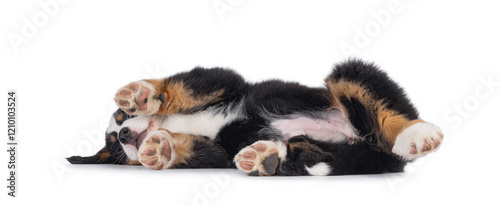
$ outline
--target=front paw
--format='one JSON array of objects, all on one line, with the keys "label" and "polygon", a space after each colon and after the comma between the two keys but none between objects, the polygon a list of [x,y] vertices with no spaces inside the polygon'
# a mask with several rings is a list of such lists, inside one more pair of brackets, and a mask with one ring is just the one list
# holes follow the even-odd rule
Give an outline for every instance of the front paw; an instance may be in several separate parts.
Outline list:
[{"label": "front paw", "polygon": [[116,103],[122,110],[128,114],[133,115],[143,115],[152,114],[156,113],[159,109],[161,105],[162,101],[161,102],[162,96],[156,96],[156,91],[153,85],[145,81],[137,81],[129,84],[119,89],[114,99]]},{"label": "front paw", "polygon": [[280,141],[257,141],[251,145],[244,148],[235,156],[234,160],[237,167],[239,169],[251,176],[268,176],[275,175],[278,166],[286,157],[286,147],[284,143]]},{"label": "front paw", "polygon": [[171,147],[171,143],[169,140],[170,135],[166,131],[160,130],[158,131],[154,131],[149,134],[144,140],[144,142],[141,146],[138,151],[139,157],[139,162],[144,166],[152,169],[157,170],[167,169],[170,164],[168,163],[172,161],[173,147]]},{"label": "front paw", "polygon": [[424,122],[419,122],[407,128],[401,133],[397,136],[395,143],[393,147],[392,152],[400,156],[404,159],[409,161],[423,156],[434,151],[438,148],[441,143],[443,139],[443,134],[440,128],[430,123]]}]

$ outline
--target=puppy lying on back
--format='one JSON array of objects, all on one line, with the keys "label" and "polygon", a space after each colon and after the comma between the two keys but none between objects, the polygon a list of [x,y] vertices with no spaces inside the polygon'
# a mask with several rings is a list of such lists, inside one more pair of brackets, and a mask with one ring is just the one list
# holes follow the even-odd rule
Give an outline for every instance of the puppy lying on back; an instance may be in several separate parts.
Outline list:
[{"label": "puppy lying on back", "polygon": [[335,66],[332,73],[325,79],[326,87],[311,88],[299,84],[273,80],[252,84],[245,82],[242,77],[230,70],[218,68],[208,69],[198,68],[162,79],[136,81],[121,88],[114,98],[120,108],[113,116],[106,134],[106,146],[94,156],[67,158],[72,163],[102,163],[141,164],[152,169],[185,168],[236,167],[249,175],[331,175],[397,172],[402,171],[406,163],[436,150],[444,136],[439,128],[418,118],[418,113],[401,88],[374,65],[357,60],[349,60]]}]

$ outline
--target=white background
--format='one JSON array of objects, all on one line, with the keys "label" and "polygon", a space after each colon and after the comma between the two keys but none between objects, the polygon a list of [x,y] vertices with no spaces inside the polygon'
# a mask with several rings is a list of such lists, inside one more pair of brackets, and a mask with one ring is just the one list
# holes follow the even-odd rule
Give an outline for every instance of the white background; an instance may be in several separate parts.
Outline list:
[{"label": "white background", "polygon": [[[31,1],[1,1],[0,6],[0,57],[2,104],[6,106],[7,90],[14,89],[18,92],[19,181],[16,200],[7,196],[7,169],[2,168],[1,204],[15,204],[41,202],[81,204],[97,203],[216,204],[339,204],[346,203],[395,204],[455,203],[498,204],[499,162],[499,135],[500,67],[499,56],[500,38],[499,5],[486,1],[414,1],[404,0],[327,2],[323,1],[248,1],[244,0],[170,1],[78,1],[60,2],[44,10],[40,5],[50,0]],[[323,86],[323,80],[330,71],[333,64],[345,60],[349,55],[375,62],[406,89],[424,119],[440,126],[445,134],[445,140],[438,151],[408,166],[405,174],[395,174],[329,177],[248,177],[236,170],[175,170],[153,171],[140,167],[101,165],[76,166],[67,164],[64,158],[74,154],[91,155],[104,145],[104,130],[109,117],[116,108],[112,99],[116,90],[130,81],[146,78],[161,78],[199,65],[205,67],[220,66],[233,68],[252,82],[272,78],[297,81],[310,86]],[[0,112],[0,123],[6,140],[7,114],[4,107]],[[1,151],[2,167],[7,166],[7,152]],[[342,50],[351,45],[352,53]]]}]

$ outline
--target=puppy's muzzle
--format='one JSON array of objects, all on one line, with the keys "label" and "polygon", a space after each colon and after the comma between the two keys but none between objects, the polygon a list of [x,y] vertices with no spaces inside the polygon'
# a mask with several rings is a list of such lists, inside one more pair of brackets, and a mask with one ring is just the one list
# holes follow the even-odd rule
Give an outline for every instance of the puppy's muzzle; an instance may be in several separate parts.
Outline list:
[{"label": "puppy's muzzle", "polygon": [[129,128],[127,127],[125,127],[120,130],[118,138],[119,140],[122,144],[127,144],[131,139],[132,141],[132,134]]}]

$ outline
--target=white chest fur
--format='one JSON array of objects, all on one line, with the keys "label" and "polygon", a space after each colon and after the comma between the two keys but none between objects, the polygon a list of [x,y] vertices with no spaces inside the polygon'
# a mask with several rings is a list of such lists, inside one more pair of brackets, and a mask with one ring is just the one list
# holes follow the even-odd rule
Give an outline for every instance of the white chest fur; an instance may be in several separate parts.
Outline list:
[{"label": "white chest fur", "polygon": [[177,114],[169,115],[163,122],[161,127],[175,133],[182,133],[189,134],[206,136],[213,140],[214,140],[220,129],[227,124],[237,119],[244,117],[243,115],[236,110],[236,111],[225,113],[218,112],[217,110],[206,110],[193,114]]}]

